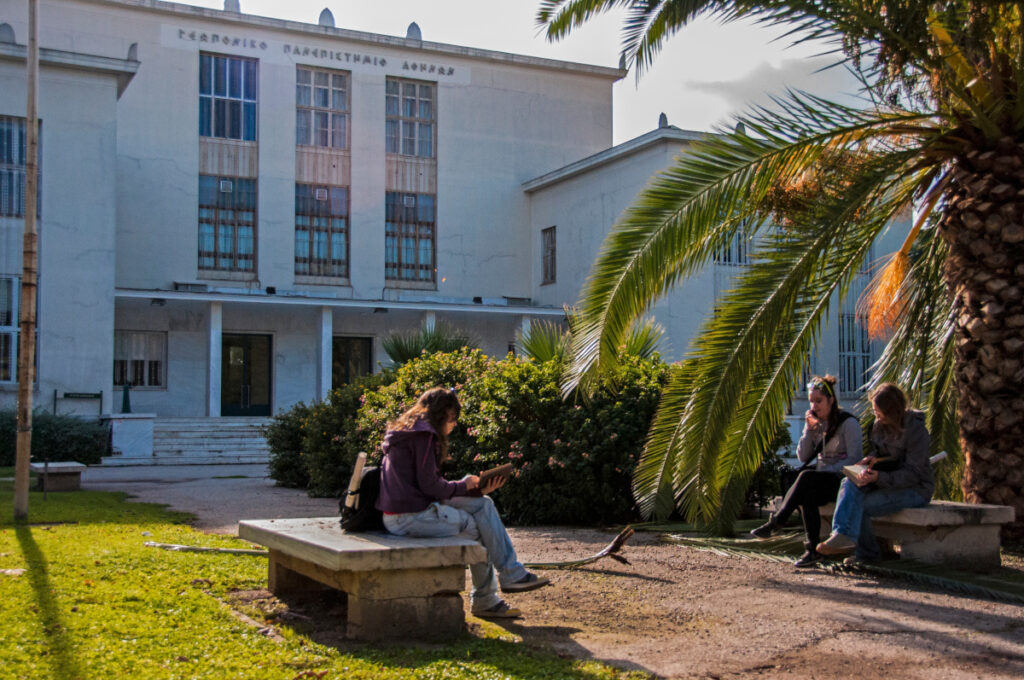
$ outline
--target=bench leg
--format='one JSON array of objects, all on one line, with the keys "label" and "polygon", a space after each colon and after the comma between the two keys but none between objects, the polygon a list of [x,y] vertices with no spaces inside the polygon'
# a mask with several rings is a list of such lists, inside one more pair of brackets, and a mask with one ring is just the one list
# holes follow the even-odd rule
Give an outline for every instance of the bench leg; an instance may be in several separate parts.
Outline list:
[{"label": "bench leg", "polygon": [[271,549],[268,556],[268,588],[275,596],[299,595],[311,593],[323,590],[324,586],[313,579],[301,573],[290,568],[289,558],[278,551]]},{"label": "bench leg", "polygon": [[52,492],[80,490],[80,472],[70,473],[65,472],[56,474],[52,473],[45,475],[40,472],[37,476],[37,480],[38,490]]},{"label": "bench leg", "polygon": [[343,588],[348,594],[348,637],[365,640],[398,639],[405,637],[436,640],[450,639],[465,630],[464,604],[460,592],[465,588],[465,567],[448,567],[359,572],[348,572],[342,577]]},{"label": "bench leg", "polygon": [[975,571],[993,570],[1000,566],[1000,525],[968,525],[953,527],[911,527],[903,525],[890,525],[876,521],[876,532],[899,544],[901,558]]},{"label": "bench leg", "polygon": [[408,597],[388,599],[348,596],[348,620],[347,637],[362,640],[399,640],[406,638],[437,640],[450,639],[465,631],[465,619],[463,599],[459,594],[441,594],[422,597]]}]

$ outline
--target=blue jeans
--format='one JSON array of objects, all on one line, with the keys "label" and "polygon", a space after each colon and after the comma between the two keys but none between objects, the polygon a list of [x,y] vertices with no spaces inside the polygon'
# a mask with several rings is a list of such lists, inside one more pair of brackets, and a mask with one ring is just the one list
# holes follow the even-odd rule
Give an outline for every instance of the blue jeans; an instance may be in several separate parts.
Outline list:
[{"label": "blue jeans", "polygon": [[479,612],[493,607],[502,601],[498,593],[498,582],[509,584],[523,579],[528,573],[525,568],[518,560],[510,539],[492,500],[486,496],[480,497],[458,496],[445,501],[432,503],[426,510],[416,513],[384,514],[384,526],[391,534],[421,537],[446,537],[457,536],[479,541],[485,549],[488,562],[469,565],[473,587],[471,594],[472,611]]},{"label": "blue jeans", "polygon": [[841,484],[832,521],[832,532],[846,535],[857,542],[855,553],[856,557],[863,560],[875,560],[880,556],[880,550],[874,535],[871,518],[890,514],[906,508],[921,507],[930,501],[911,489],[872,489],[866,491],[849,480],[845,478]]}]

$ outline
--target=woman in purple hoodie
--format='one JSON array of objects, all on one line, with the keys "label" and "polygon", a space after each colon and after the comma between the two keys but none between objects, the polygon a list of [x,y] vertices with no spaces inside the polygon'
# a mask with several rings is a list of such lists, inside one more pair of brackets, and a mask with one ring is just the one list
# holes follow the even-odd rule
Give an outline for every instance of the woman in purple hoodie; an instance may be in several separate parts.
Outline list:
[{"label": "woman in purple hoodie", "polygon": [[508,606],[498,594],[499,581],[503,592],[524,592],[549,584],[549,579],[528,572],[519,561],[493,501],[487,495],[504,484],[504,478],[494,479],[481,486],[478,475],[468,475],[457,481],[448,481],[441,475],[440,466],[448,457],[448,437],[455,427],[462,408],[453,389],[433,388],[421,395],[415,405],[389,424],[382,447],[384,453],[378,507],[383,513],[384,525],[391,534],[424,537],[460,536],[479,541],[486,550],[488,562],[470,565],[473,587],[471,601],[473,615],[484,618],[513,618],[522,615],[519,610]]}]

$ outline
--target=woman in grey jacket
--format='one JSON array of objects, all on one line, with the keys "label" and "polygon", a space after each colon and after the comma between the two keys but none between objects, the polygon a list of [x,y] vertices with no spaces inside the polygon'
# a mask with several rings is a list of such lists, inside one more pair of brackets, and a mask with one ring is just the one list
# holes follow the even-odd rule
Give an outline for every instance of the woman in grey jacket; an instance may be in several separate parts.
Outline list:
[{"label": "woman in grey jacket", "polygon": [[821,529],[819,507],[836,500],[842,477],[841,468],[862,457],[862,442],[860,425],[855,417],[840,408],[835,388],[836,378],[830,375],[822,377],[815,376],[808,386],[809,409],[805,416],[805,426],[797,448],[798,459],[805,464],[817,458],[816,468],[803,470],[786,494],[780,506],[767,523],[751,531],[752,537],[768,538],[785,524],[796,509],[800,507],[805,534],[806,551],[794,564],[798,567],[809,567],[820,561],[821,556],[817,550]]},{"label": "woman in grey jacket", "polygon": [[844,554],[855,550],[854,560],[871,561],[878,559],[880,551],[874,535],[870,518],[889,514],[902,509],[926,505],[930,501],[934,488],[934,476],[928,455],[930,439],[922,412],[907,408],[907,398],[898,386],[888,383],[880,386],[872,396],[872,407],[875,417],[870,438],[874,451],[859,463],[868,467],[855,480],[843,479],[832,523],[832,535],[819,546],[819,552],[828,555]]}]

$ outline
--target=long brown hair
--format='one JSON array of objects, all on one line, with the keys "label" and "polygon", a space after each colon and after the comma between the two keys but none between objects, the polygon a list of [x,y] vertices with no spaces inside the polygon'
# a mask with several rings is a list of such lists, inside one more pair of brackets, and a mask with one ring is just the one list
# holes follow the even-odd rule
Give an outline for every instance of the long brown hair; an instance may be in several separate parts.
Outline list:
[{"label": "long brown hair", "polygon": [[423,393],[418,399],[416,404],[387,425],[389,430],[407,431],[413,429],[417,421],[426,421],[438,435],[438,463],[442,463],[448,459],[448,438],[444,426],[448,420],[460,416],[461,406],[454,390],[440,387],[435,387]]},{"label": "long brown hair", "polygon": [[908,406],[908,400],[904,392],[896,385],[892,383],[882,383],[872,394],[871,399],[872,403],[885,417],[886,423],[876,423],[884,435],[896,437],[902,436],[905,412]]},{"label": "long brown hair", "polygon": [[808,393],[812,390],[818,390],[826,397],[831,397],[833,401],[831,407],[826,425],[826,439],[830,438],[835,432],[839,425],[839,421],[840,407],[838,393],[835,387],[837,383],[837,378],[829,373],[824,376],[813,376],[808,386]]}]

